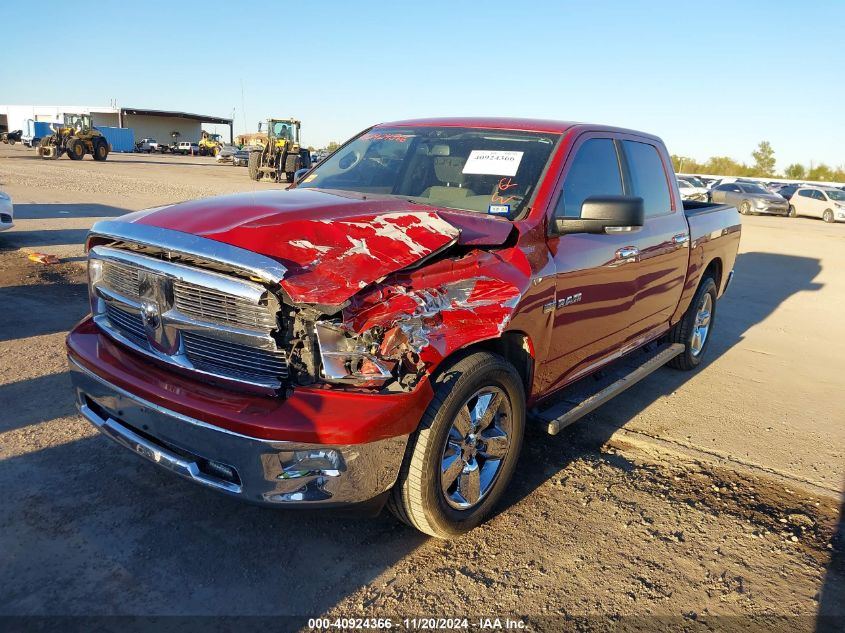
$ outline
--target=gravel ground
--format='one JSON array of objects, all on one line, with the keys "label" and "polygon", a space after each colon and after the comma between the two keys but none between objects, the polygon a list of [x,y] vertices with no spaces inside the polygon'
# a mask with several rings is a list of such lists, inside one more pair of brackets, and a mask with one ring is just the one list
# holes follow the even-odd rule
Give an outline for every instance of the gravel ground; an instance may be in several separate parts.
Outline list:
[{"label": "gravel ground", "polygon": [[[34,160],[26,149],[0,148],[0,188],[14,196],[18,220],[17,230],[0,234],[0,299],[4,323],[0,336],[0,482],[0,615],[129,615],[461,616],[477,627],[479,617],[519,617],[536,630],[633,628],[707,630],[749,626],[761,630],[836,630],[845,615],[845,570],[841,498],[845,473],[843,340],[832,336],[845,303],[845,282],[841,275],[845,226],[778,218],[746,218],[735,285],[721,304],[709,364],[691,376],[663,369],[557,437],[531,431],[513,488],[495,519],[454,543],[426,539],[386,515],[374,518],[274,511],[239,504],[174,478],[109,443],[74,413],[63,351],[63,335],[86,311],[84,276],[78,264],[85,231],[96,219],[185,198],[256,189],[243,170],[189,157],[112,156],[106,163]],[[66,262],[57,266],[36,266],[25,259],[30,251],[55,252]]]}]

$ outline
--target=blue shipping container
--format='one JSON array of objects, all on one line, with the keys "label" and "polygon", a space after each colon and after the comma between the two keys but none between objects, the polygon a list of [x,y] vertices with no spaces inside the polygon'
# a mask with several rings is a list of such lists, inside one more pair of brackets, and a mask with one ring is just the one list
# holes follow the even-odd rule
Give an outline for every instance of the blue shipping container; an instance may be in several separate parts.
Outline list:
[{"label": "blue shipping container", "polygon": [[133,152],[135,148],[134,137],[134,130],[130,128],[107,127],[101,126],[95,126],[103,135],[107,140],[111,146],[111,151],[116,152]]}]

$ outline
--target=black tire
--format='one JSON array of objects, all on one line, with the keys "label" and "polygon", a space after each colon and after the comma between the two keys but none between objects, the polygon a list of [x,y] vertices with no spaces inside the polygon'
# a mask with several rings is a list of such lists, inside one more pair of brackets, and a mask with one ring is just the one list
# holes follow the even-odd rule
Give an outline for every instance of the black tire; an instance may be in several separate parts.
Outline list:
[{"label": "black tire", "polygon": [[739,212],[740,214],[745,215],[749,215],[751,212],[751,207],[750,203],[746,200],[743,200],[740,205]]},{"label": "black tire", "polygon": [[100,142],[95,142],[93,150],[93,154],[94,160],[99,161],[106,161],[109,152],[108,149],[108,143],[103,140],[98,141]]},{"label": "black tire", "polygon": [[295,176],[295,172],[286,172],[286,182],[289,183],[293,183],[294,181]]},{"label": "black tire", "polygon": [[68,141],[67,148],[68,156],[73,160],[81,160],[84,158],[86,149],[84,144],[79,138],[73,138]]},{"label": "black tire", "polygon": [[[712,331],[715,323],[717,300],[717,285],[712,277],[706,276],[702,280],[687,310],[681,320],[669,332],[669,343],[681,343],[685,345],[685,351],[671,360],[668,365],[677,369],[689,371],[699,366],[712,338]],[[703,344],[697,353],[693,350],[693,341],[696,323],[702,304],[706,302],[708,295],[710,302],[708,329],[704,338]]]},{"label": "black tire", "polygon": [[261,152],[250,152],[248,160],[248,170],[249,176],[252,180],[257,181],[260,179],[260,173],[259,169],[261,162]]},{"label": "black tire", "polygon": [[[435,395],[424,415],[417,431],[410,439],[399,475],[388,502],[388,507],[400,520],[421,531],[437,538],[449,538],[468,532],[486,519],[493,510],[507,487],[514,472],[522,445],[525,426],[525,397],[523,383],[515,368],[498,355],[487,352],[475,352],[461,358],[439,373],[434,382]],[[510,420],[506,451],[487,490],[474,504],[462,509],[452,506],[441,488],[441,469],[450,433],[459,413],[477,393],[486,388],[498,390],[504,404],[509,407],[510,417],[506,414],[498,420]],[[486,467],[487,460],[482,465],[473,457],[477,470]],[[485,449],[483,440],[478,450],[482,456]],[[484,439],[479,429],[477,437]]]},{"label": "black tire", "polygon": [[794,218],[798,217],[794,205],[790,204],[789,206],[788,213],[789,217]]},{"label": "black tire", "polygon": [[828,209],[823,212],[823,214],[822,219],[827,223],[833,223],[835,220],[834,215],[832,210]]},{"label": "black tire", "polygon": [[9,139],[8,141],[9,145],[15,145],[16,141],[13,139]]}]

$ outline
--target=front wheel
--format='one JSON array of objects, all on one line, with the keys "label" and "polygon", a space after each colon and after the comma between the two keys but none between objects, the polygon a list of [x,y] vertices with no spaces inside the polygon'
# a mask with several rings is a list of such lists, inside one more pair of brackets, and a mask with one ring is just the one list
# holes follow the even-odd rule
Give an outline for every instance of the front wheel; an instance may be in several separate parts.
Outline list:
[{"label": "front wheel", "polygon": [[832,211],[833,210],[827,209],[829,210],[825,210],[822,217],[825,222],[829,223],[833,223],[834,221],[834,215]]},{"label": "front wheel", "polygon": [[261,160],[262,152],[250,152],[248,158],[248,173],[250,178],[255,181],[259,180],[261,176],[259,169],[261,164]]},{"label": "front wheel", "polygon": [[425,533],[440,538],[449,538],[468,532],[488,517],[502,496],[514,472],[522,444],[525,425],[525,398],[522,380],[512,365],[496,354],[485,352],[476,352],[462,358],[441,372],[435,382],[435,396],[425,413],[417,433],[411,438],[400,473],[389,500],[389,508],[400,520]]},{"label": "front wheel", "polygon": [[745,215],[749,215],[751,212],[751,208],[750,203],[746,200],[741,203],[739,210],[740,214]]},{"label": "front wheel", "polygon": [[790,204],[789,207],[788,213],[789,217],[793,218],[797,217],[797,213],[795,207],[795,206]]},{"label": "front wheel", "polygon": [[70,140],[67,146],[67,150],[69,157],[73,160],[80,160],[84,158],[85,152],[85,147],[83,143],[80,139],[70,139]]}]

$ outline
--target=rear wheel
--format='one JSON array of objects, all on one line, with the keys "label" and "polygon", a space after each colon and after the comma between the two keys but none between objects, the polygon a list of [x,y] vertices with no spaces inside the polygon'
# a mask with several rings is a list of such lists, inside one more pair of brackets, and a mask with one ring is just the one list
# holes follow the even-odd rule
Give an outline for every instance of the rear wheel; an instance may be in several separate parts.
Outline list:
[{"label": "rear wheel", "polygon": [[100,161],[106,161],[108,154],[108,143],[102,140],[94,144],[94,149],[93,156],[95,160]]},{"label": "rear wheel", "polygon": [[824,211],[822,218],[825,222],[829,223],[833,223],[834,221],[834,215],[832,211],[833,210],[828,209]]},{"label": "rear wheel", "polygon": [[741,204],[739,210],[740,214],[747,215],[751,213],[751,208],[750,203],[746,200],[744,200]]},{"label": "rear wheel", "polygon": [[79,138],[73,138],[69,140],[67,146],[67,150],[69,157],[73,160],[80,160],[84,158],[85,152],[85,148],[84,144]]},{"label": "rear wheel", "polygon": [[435,396],[425,413],[416,434],[411,438],[399,476],[391,494],[389,508],[401,520],[423,532],[439,538],[448,538],[468,532],[488,517],[502,496],[515,470],[523,438],[525,423],[525,404],[522,380],[513,367],[500,356],[487,352],[476,352],[460,359],[441,373],[435,382]]},{"label": "rear wheel", "polygon": [[258,181],[260,177],[260,173],[259,169],[261,161],[261,152],[250,152],[248,160],[248,170],[249,176],[253,181]]},{"label": "rear wheel", "polygon": [[690,305],[683,317],[672,329],[669,334],[670,343],[681,343],[685,345],[685,351],[670,361],[669,365],[677,369],[686,370],[691,370],[699,366],[710,341],[710,334],[715,322],[717,291],[716,283],[712,277],[708,276],[702,280]]}]

